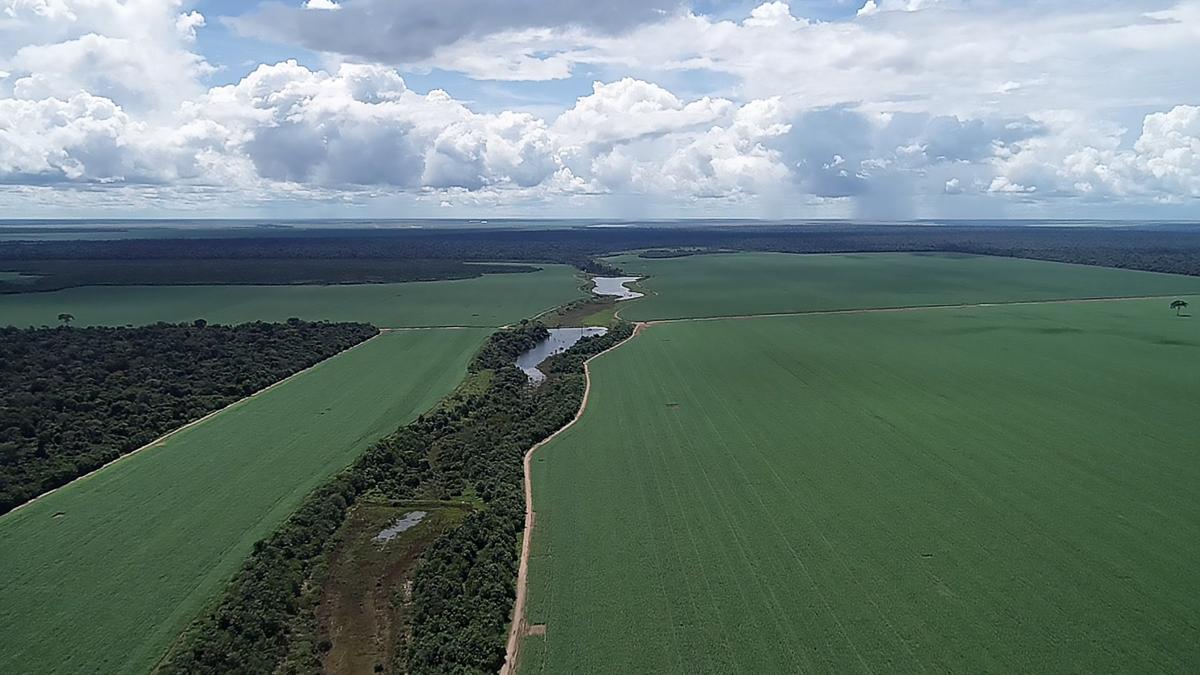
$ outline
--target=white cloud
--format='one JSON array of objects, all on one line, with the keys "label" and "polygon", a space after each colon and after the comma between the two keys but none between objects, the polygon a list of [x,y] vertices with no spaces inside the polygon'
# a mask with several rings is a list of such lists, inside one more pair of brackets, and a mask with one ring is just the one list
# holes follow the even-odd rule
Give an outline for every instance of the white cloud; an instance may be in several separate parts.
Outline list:
[{"label": "white cloud", "polygon": [[182,13],[177,16],[175,25],[177,34],[186,42],[193,42],[196,38],[196,33],[198,29],[204,27],[206,23],[205,17],[197,11],[191,11],[186,13]]},{"label": "white cloud", "polygon": [[629,78],[608,84],[595,81],[592,94],[579,99],[575,106],[558,117],[554,124],[554,132],[569,143],[578,145],[595,144],[610,145],[653,136],[657,136],[710,124],[727,115],[735,108],[729,100],[704,98],[685,104],[668,91],[654,84]]},{"label": "white cloud", "polygon": [[857,12],[858,17],[870,16],[885,12],[893,12],[898,11],[913,12],[948,3],[949,0],[868,0]]},{"label": "white cloud", "polygon": [[[1200,74],[1185,66],[1200,39],[1200,0],[1100,3],[1076,8],[983,0],[875,0],[862,5],[861,17],[832,22],[805,19],[783,2],[762,3],[740,19],[723,20],[678,10],[675,1],[600,6],[571,1],[544,13],[517,12],[496,22],[490,9],[460,21],[464,0],[402,12],[377,0],[269,4],[237,26],[257,34],[271,33],[310,47],[404,64],[428,75],[442,67],[487,80],[568,79],[583,66],[597,75],[589,93],[573,101],[530,105],[525,113],[493,102],[462,102],[444,90],[413,91],[397,69],[329,57],[320,70],[288,61],[258,66],[230,85],[209,88],[201,84],[213,68],[194,50],[206,19],[185,0],[0,0],[0,182],[3,193],[47,200],[45,187],[160,200],[173,189],[186,204],[233,193],[247,200],[347,201],[404,193],[433,206],[515,208],[607,197],[656,204],[747,204],[783,200],[853,204],[860,214],[906,215],[926,203],[1162,203],[1200,199],[1200,108],[1181,104],[1180,95],[1200,90]],[[397,34],[414,36],[415,43],[396,43]]]},{"label": "white cloud", "polygon": [[183,0],[4,0],[0,23],[0,68],[11,73],[0,85],[0,95],[26,99],[57,98],[68,99],[82,92],[107,97],[128,110],[171,109],[183,100],[203,93],[197,79],[212,72],[212,67],[192,49],[196,31],[205,25],[204,17],[197,11],[184,11]]},{"label": "white cloud", "polygon": [[794,23],[798,20],[792,15],[788,3],[775,1],[765,3],[753,9],[749,18],[744,21],[742,25],[751,26],[773,26]]},{"label": "white cloud", "polygon": [[1073,113],[1061,112],[1045,118],[1053,133],[997,148],[994,163],[998,174],[992,185],[992,192],[1036,192],[1049,195],[1113,200],[1118,198],[1139,197],[1162,201],[1200,198],[1200,107],[1183,105],[1144,116],[1140,134],[1130,148],[1125,141],[1130,132],[1118,126],[1089,120]]},{"label": "white cloud", "polygon": [[1139,170],[1153,179],[1156,188],[1163,196],[1200,197],[1200,106],[1178,106],[1168,112],[1151,114],[1145,118],[1141,135],[1135,144],[1136,161]]}]

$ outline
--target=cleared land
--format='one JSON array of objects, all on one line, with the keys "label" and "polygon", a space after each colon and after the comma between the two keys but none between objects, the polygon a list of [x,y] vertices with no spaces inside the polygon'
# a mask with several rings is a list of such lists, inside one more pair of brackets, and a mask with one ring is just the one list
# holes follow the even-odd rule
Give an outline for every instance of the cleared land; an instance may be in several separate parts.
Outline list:
[{"label": "cleared land", "polygon": [[528,623],[546,625],[545,635],[526,637],[520,672],[1195,672],[1200,666],[1200,477],[1195,414],[1200,402],[1200,318],[1176,318],[1162,300],[685,322],[653,326],[625,346],[593,362],[591,400],[581,421],[535,455],[533,479],[535,518]]},{"label": "cleared land", "polygon": [[648,297],[630,302],[619,311],[623,319],[642,320],[797,312],[820,310],[1085,298],[1120,297],[1200,293],[1200,277],[1193,277],[999,257],[924,253],[891,253],[812,255],[765,253],[738,253],[655,259],[621,256],[607,259],[630,274],[651,277],[638,285],[649,292]]},{"label": "cleared land", "polygon": [[307,320],[360,321],[383,327],[460,326],[499,326],[528,317],[585,295],[575,269],[561,265],[546,265],[537,273],[491,274],[471,279],[390,284],[266,286],[90,286],[51,292],[0,295],[0,324],[20,326],[57,325],[60,312],[74,314],[74,325],[140,325],[162,321],[174,323],[203,318],[211,323],[232,324],[254,321],[283,321],[293,316]]},{"label": "cleared land", "polygon": [[146,672],[180,631],[238,569],[256,541],[271,533],[309,491],[352,461],[367,445],[417,416],[454,388],[464,374],[467,362],[489,330],[404,331],[384,334],[176,435],[164,442],[0,518],[0,636],[0,672]]},{"label": "cleared land", "polygon": [[[407,638],[407,610],[410,580],[422,553],[441,533],[460,524],[470,511],[470,505],[439,502],[412,502],[404,507],[370,503],[358,504],[336,536],[337,544],[330,556],[328,575],[323,581],[318,612],[320,639],[330,639],[332,645],[323,662],[328,673],[372,673],[376,665],[395,668],[404,660],[392,650]],[[416,525],[382,542],[375,538],[405,515],[417,511],[426,514]]]}]

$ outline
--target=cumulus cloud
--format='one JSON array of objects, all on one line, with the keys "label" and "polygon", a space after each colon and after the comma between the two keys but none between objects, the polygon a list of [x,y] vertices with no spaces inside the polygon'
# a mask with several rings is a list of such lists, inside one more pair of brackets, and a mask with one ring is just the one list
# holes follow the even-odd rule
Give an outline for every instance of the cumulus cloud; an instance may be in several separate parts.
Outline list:
[{"label": "cumulus cloud", "polygon": [[608,84],[595,81],[592,94],[578,99],[574,107],[562,114],[554,123],[554,131],[569,142],[577,144],[615,144],[652,136],[657,136],[710,124],[728,115],[735,108],[729,100],[704,98],[685,104],[667,90],[654,84],[629,78]]},{"label": "cumulus cloud", "polygon": [[[1200,1],[1103,3],[1072,9],[978,0],[875,0],[841,22],[809,20],[778,0],[756,6],[739,19],[721,19],[680,9],[674,2],[558,3],[536,14],[513,2],[463,10],[467,0],[411,5],[363,0],[269,3],[234,23],[243,30],[333,53],[320,68],[289,61],[255,67],[225,86],[204,85],[213,68],[194,50],[209,21],[184,0],[0,0],[0,192],[42,200],[74,190],[101,204],[122,188],[150,201],[173,190],[184,203],[234,194],[246,199],[333,201],[402,194],[437,205],[488,207],[570,203],[599,196],[658,204],[745,204],[808,200],[867,217],[905,217],[929,203],[1162,203],[1200,199],[1200,107],[1179,104],[1179,92],[1200,91],[1196,69],[1179,68],[1200,38]],[[481,79],[568,79],[581,64],[597,74],[588,94],[528,112],[456,99],[453,91],[412,89],[403,70],[453,69]]]},{"label": "cumulus cloud", "polygon": [[997,148],[994,162],[997,175],[990,188],[991,192],[1038,194],[1096,199],[1139,197],[1168,201],[1200,197],[1200,107],[1181,105],[1168,111],[1151,113],[1144,117],[1140,134],[1129,148],[1124,141],[1129,131],[1116,125],[1089,120],[1073,113],[1062,112],[1047,116],[1045,122],[1053,133]]},{"label": "cumulus cloud", "polygon": [[554,173],[553,146],[544,122],[530,115],[517,113],[477,114],[439,89],[422,95],[409,89],[397,72],[384,66],[344,64],[334,73],[311,70],[293,61],[260,67],[237,84],[215,88],[190,109],[200,118],[216,123],[225,137],[238,139],[230,151],[244,154],[264,179],[322,185],[384,185],[402,188],[479,188],[503,183],[532,187]]},{"label": "cumulus cloud", "polygon": [[0,68],[10,73],[0,84],[0,95],[24,99],[70,98],[81,92],[107,97],[128,109],[169,109],[184,99],[203,92],[197,80],[213,70],[203,57],[191,51],[197,30],[205,26],[205,19],[198,11],[185,11],[183,0],[6,0],[0,25]]},{"label": "cumulus cloud", "polygon": [[[81,93],[66,99],[49,98],[38,100],[0,99],[0,182],[38,184],[170,184],[177,181],[227,177],[229,168],[218,135],[195,124],[158,126],[135,119],[109,99]],[[210,171],[223,164],[221,172]]]}]

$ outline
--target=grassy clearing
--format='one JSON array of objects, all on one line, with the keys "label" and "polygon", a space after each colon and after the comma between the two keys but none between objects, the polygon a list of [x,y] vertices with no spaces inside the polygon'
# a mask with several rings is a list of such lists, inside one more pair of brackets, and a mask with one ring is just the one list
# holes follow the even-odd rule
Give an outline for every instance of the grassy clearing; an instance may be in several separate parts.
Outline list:
[{"label": "grassy clearing", "polygon": [[384,327],[457,326],[498,327],[583,296],[575,269],[561,265],[546,265],[540,272],[490,275],[462,280],[385,284],[306,286],[90,286],[51,292],[0,295],[0,324],[20,326],[56,325],[59,313],[73,313],[76,325],[140,325],[162,321],[174,323],[203,318],[211,323],[234,324],[257,320],[282,322],[291,316],[310,320],[361,321]]},{"label": "grassy clearing", "polygon": [[[393,672],[401,658],[396,650],[405,640],[405,606],[408,601],[406,588],[422,552],[443,532],[460,524],[470,510],[469,505],[440,502],[411,502],[401,506],[367,503],[357,505],[337,535],[338,544],[332,553],[321,591],[318,611],[320,639],[329,640],[330,647],[324,663],[327,672],[348,673]],[[374,537],[405,515],[419,510],[427,514],[418,524],[386,541],[377,541]]]},{"label": "grassy clearing", "polygon": [[537,517],[531,565],[530,624],[546,624],[546,636],[527,639],[521,672],[1196,672],[1200,667],[1200,475],[1195,414],[1200,402],[1200,318],[1176,318],[1162,300],[750,319],[659,325],[594,363],[591,399],[584,419],[536,455],[533,480]]},{"label": "grassy clearing", "polygon": [[612,298],[593,297],[571,303],[538,317],[549,328],[564,327],[608,327],[618,322],[614,315],[618,307],[617,301]]},{"label": "grassy clearing", "polygon": [[947,254],[874,253],[870,254],[804,255],[771,253],[739,253],[663,259],[644,259],[629,255],[607,259],[628,273],[650,277],[639,284],[650,296],[629,302],[621,311],[622,318],[636,320],[743,315],[839,309],[1151,295],[1200,293],[1200,277],[1192,277],[1009,258]]},{"label": "grassy clearing", "polygon": [[181,630],[238,569],[256,541],[273,531],[308,492],[351,461],[371,443],[426,410],[461,381],[467,362],[489,331],[482,330],[408,331],[385,334],[175,436],[163,443],[0,518],[0,636],[0,672],[146,672]]}]

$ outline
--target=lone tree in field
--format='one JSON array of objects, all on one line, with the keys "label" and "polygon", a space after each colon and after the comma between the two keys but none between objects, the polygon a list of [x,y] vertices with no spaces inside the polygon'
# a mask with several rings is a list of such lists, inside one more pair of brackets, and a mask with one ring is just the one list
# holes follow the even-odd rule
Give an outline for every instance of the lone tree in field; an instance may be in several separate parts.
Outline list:
[{"label": "lone tree in field", "polygon": [[69,326],[75,317],[71,314],[67,313],[60,313],[57,318],[65,326]]},{"label": "lone tree in field", "polygon": [[1175,300],[1170,304],[1170,308],[1176,310],[1177,316],[1181,316],[1182,310],[1188,307],[1188,303],[1183,300]]}]

